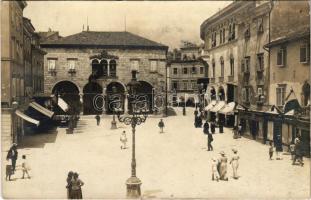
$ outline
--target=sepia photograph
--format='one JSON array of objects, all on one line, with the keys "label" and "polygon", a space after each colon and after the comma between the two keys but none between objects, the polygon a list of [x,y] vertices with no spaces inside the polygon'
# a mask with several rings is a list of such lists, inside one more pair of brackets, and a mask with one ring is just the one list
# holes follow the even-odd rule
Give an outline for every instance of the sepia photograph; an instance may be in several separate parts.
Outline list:
[{"label": "sepia photograph", "polygon": [[310,0],[293,1],[289,0],[165,1],[41,1],[1,0],[1,125],[1,199],[8,199],[164,199],[311,199],[310,156]]}]

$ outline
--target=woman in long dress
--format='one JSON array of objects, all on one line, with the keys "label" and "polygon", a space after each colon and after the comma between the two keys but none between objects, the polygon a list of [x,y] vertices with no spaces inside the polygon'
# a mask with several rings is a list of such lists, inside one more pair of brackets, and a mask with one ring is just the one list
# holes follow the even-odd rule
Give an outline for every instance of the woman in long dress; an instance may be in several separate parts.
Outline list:
[{"label": "woman in long dress", "polygon": [[80,176],[76,173],[74,173],[73,178],[71,182],[71,198],[74,199],[82,199],[82,192],[81,187],[85,184],[77,177]]},{"label": "woman in long dress", "polygon": [[236,149],[232,149],[232,150],[234,153],[233,157],[231,159],[230,164],[232,165],[233,173],[233,177],[234,179],[238,179],[237,169],[238,169],[239,164],[238,159],[239,161],[239,155],[238,157],[237,151]]},{"label": "woman in long dress", "polygon": [[222,152],[224,151],[220,152],[221,156],[219,160],[219,170],[220,180],[223,180],[228,181],[227,174],[227,157],[226,157],[224,152]]},{"label": "woman in long dress", "polygon": [[67,180],[66,179],[67,183],[67,187],[66,185],[67,191],[67,198],[70,199],[71,199],[71,184],[72,178],[74,173],[71,171],[68,173]]}]

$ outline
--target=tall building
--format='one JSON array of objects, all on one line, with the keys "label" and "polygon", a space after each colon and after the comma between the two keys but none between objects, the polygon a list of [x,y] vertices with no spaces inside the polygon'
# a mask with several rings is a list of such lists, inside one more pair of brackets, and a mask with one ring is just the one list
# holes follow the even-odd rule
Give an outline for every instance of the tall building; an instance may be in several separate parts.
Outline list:
[{"label": "tall building", "polygon": [[1,124],[2,150],[11,144],[13,141],[16,142],[18,138],[18,133],[22,133],[22,120],[14,116],[15,109],[24,105],[25,98],[24,91],[24,54],[23,47],[24,43],[23,26],[23,10],[27,4],[25,1],[2,1],[1,4],[1,116]]},{"label": "tall building", "polygon": [[294,141],[295,137],[299,136],[303,144],[303,151],[305,155],[310,155],[310,9],[308,1],[299,1],[295,2],[285,1],[278,1],[274,3],[271,15],[271,40],[266,46],[270,52],[270,70],[269,103],[277,108],[275,112],[269,115],[268,132],[268,139],[273,140],[277,134],[282,135],[282,143],[288,145]]},{"label": "tall building", "polygon": [[[229,103],[234,106],[238,103],[250,108],[257,110],[261,110],[264,102],[259,103],[258,98],[260,94],[267,94],[267,62],[268,52],[263,49],[263,45],[267,43],[269,34],[268,23],[270,7],[270,3],[266,1],[262,3],[261,1],[236,1],[203,22],[201,26],[201,39],[205,41],[205,50],[209,55],[209,67],[210,82],[207,92],[212,104],[208,106],[207,111],[211,110],[211,118],[215,120],[218,112]],[[222,114],[216,118],[225,118]],[[233,120],[231,116],[231,126]],[[228,119],[221,119],[226,121]]]},{"label": "tall building", "polygon": [[207,77],[208,70],[208,66],[206,62],[200,58],[201,53],[201,47],[194,45],[196,46],[187,46],[183,47],[178,51],[173,52],[172,58],[169,62],[169,90],[172,94],[172,99],[169,100],[172,102],[176,105],[176,104],[184,102],[189,106],[194,106],[195,104],[200,102],[200,90],[206,90],[208,82],[202,82],[202,87],[199,80],[202,80]]},{"label": "tall building", "polygon": [[112,99],[106,99],[104,106],[101,100],[94,106],[94,101],[97,95],[111,96],[110,94],[120,94],[120,100],[123,110],[127,110],[130,104],[126,95],[127,91],[126,85],[131,81],[131,72],[137,72],[141,86],[138,92],[142,95],[147,94],[145,98],[151,112],[153,108],[153,95],[164,92],[166,88],[166,56],[168,47],[159,43],[152,41],[129,32],[106,32],[84,31],[56,40],[48,40],[41,43],[41,47],[47,52],[44,59],[44,91],[48,94],[54,94],[56,98],[60,95],[71,108],[81,108],[75,112],[81,111],[85,114],[103,113],[103,109],[97,110],[96,106],[100,107],[104,107],[104,112],[111,113],[113,109],[109,106]]}]

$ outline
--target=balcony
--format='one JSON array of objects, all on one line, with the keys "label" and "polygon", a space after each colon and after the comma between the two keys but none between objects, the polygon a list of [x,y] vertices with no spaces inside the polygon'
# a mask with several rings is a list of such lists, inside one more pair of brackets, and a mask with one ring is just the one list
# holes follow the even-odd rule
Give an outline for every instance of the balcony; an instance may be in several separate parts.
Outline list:
[{"label": "balcony", "polygon": [[224,81],[224,77],[220,77],[218,78],[220,83],[223,83]]},{"label": "balcony", "polygon": [[210,78],[210,83],[215,83],[215,78]]},{"label": "balcony", "polygon": [[232,75],[228,76],[228,82],[234,82],[234,77],[235,76]]}]

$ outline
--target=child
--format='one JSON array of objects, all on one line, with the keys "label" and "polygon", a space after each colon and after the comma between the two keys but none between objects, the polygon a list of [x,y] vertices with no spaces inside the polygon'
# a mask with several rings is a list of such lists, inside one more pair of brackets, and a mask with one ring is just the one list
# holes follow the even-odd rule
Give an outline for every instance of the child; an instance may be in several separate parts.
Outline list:
[{"label": "child", "polygon": [[295,152],[295,146],[294,142],[292,142],[289,147],[291,155],[291,160],[294,160]]},{"label": "child", "polygon": [[26,161],[26,157],[24,154],[22,157],[23,161],[22,166],[22,170],[23,174],[22,179],[24,179],[24,175],[27,174],[28,178],[30,179],[29,173],[28,172],[29,168],[27,162]]},{"label": "child", "polygon": [[120,141],[121,141],[123,145],[121,145],[121,149],[126,149],[127,147],[126,148],[127,139],[125,131],[123,131],[120,137]]},{"label": "child", "polygon": [[159,129],[160,127],[160,133],[163,133],[164,123],[162,119],[161,118],[159,123],[158,124]]},{"label": "child", "polygon": [[214,182],[215,178],[218,183],[219,179],[219,174],[217,166],[218,166],[218,162],[217,159],[213,158],[212,159],[212,179]]},{"label": "child", "polygon": [[272,160],[273,152],[273,145],[272,141],[269,142],[270,145],[269,150],[269,154],[270,160]]},{"label": "child", "polygon": [[10,164],[6,165],[6,182],[9,177],[9,181],[11,181],[11,176],[13,173],[13,169],[12,165],[8,165]]}]

